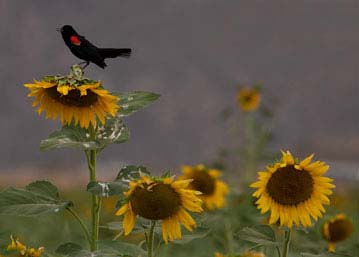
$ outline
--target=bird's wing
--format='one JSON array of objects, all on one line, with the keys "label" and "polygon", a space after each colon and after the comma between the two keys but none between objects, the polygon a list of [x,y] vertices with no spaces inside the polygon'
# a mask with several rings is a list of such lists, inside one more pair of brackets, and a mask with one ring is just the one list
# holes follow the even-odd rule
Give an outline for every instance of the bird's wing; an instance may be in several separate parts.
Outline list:
[{"label": "bird's wing", "polygon": [[82,59],[87,60],[85,61],[90,61],[102,67],[102,66],[106,65],[104,63],[104,59],[99,52],[97,47],[94,45],[83,36],[78,35],[77,38],[79,40],[80,44],[74,44],[73,47],[74,51],[76,51],[78,56]]}]

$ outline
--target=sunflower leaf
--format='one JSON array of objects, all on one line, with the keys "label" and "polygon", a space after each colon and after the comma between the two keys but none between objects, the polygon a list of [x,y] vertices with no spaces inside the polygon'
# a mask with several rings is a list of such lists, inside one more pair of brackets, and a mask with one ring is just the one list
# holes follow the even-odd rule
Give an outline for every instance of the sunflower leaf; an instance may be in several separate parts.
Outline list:
[{"label": "sunflower leaf", "polygon": [[95,195],[103,197],[109,197],[115,195],[119,195],[123,193],[123,192],[127,190],[127,186],[124,186],[124,184],[119,182],[93,182],[95,181],[91,182],[87,185],[87,191],[88,191]]},{"label": "sunflower leaf", "polygon": [[131,181],[131,180],[135,180],[139,179],[142,175],[147,174],[145,175],[150,175],[150,173],[147,169],[146,167],[142,166],[129,165],[124,167],[119,171],[119,172],[116,178],[116,181],[121,181],[127,183]]},{"label": "sunflower leaf", "polygon": [[40,151],[46,151],[61,148],[67,148],[65,147],[74,148],[80,148],[86,150],[91,150],[96,149],[99,147],[97,142],[90,140],[89,135],[85,129],[72,125],[64,126],[61,130],[53,132],[47,139],[41,141],[40,146]]},{"label": "sunflower leaf", "polygon": [[276,246],[280,244],[276,241],[275,234],[275,233],[271,227],[267,225],[255,225],[257,226],[250,227],[246,227],[239,231],[235,236],[240,239],[246,241],[247,241],[254,243],[259,245],[257,246]]},{"label": "sunflower leaf", "polygon": [[78,255],[83,249],[80,245],[70,242],[62,244],[55,250],[55,253],[65,256],[69,256],[70,257]]},{"label": "sunflower leaf", "polygon": [[105,125],[101,126],[99,126],[96,137],[97,137],[98,151],[100,151],[106,147],[108,145],[112,143],[119,144],[125,142],[129,139],[130,135],[129,130],[122,120],[117,117],[113,118],[107,117]]},{"label": "sunflower leaf", "polygon": [[110,250],[116,251],[121,254],[121,256],[125,255],[126,256],[146,256],[146,252],[140,247],[137,245],[125,242],[109,240],[102,240],[98,242],[101,249],[109,251]]},{"label": "sunflower leaf", "polygon": [[30,191],[41,194],[45,196],[48,196],[52,198],[53,199],[58,199],[59,197],[59,192],[56,186],[51,183],[52,182],[46,181],[35,181],[26,186],[26,188],[29,192]]},{"label": "sunflower leaf", "polygon": [[0,192],[0,215],[21,216],[35,216],[45,214],[54,214],[58,213],[62,211],[68,207],[72,206],[72,202],[58,199],[58,195],[55,196],[54,186],[50,183],[47,183],[43,181],[32,183],[25,188],[27,189],[20,189],[12,187]]},{"label": "sunflower leaf", "polygon": [[173,243],[176,244],[186,244],[196,239],[200,239],[206,237],[211,231],[211,229],[209,228],[203,227],[199,227],[193,230],[193,232],[189,233],[187,233],[185,232],[180,240],[174,240]]},{"label": "sunflower leaf", "polygon": [[142,91],[134,91],[136,92],[122,93],[115,94],[119,97],[119,101],[120,109],[118,113],[119,117],[123,117],[128,116],[144,108],[153,102],[157,100],[160,96],[160,95],[155,93]]},{"label": "sunflower leaf", "polygon": [[61,148],[79,148],[85,150],[92,150],[96,149],[99,151],[103,150],[106,146],[112,143],[116,143],[117,144],[125,142],[129,139],[129,130],[122,120],[117,117],[113,118],[107,117],[105,125],[99,126],[97,131],[96,140],[92,140],[87,130],[78,126],[72,124],[65,126],[61,129],[52,133],[47,139],[41,141],[40,148],[41,151],[46,151]]}]

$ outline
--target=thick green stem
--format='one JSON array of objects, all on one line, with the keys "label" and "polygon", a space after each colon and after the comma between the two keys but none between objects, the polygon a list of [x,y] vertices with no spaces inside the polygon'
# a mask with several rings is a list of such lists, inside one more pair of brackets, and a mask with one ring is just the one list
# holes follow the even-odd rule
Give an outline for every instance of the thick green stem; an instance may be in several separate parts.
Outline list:
[{"label": "thick green stem", "polygon": [[147,247],[148,257],[154,257],[154,253],[153,248],[154,250],[154,230],[156,223],[157,222],[153,220],[152,219],[150,228],[149,233],[146,239],[147,239]]},{"label": "thick green stem", "polygon": [[289,252],[289,248],[291,237],[291,230],[289,227],[287,231],[285,231],[285,241],[283,247],[282,257],[288,257]]},{"label": "thick green stem", "polygon": [[67,208],[66,210],[70,213],[71,213],[74,218],[78,221],[84,233],[89,244],[91,245],[91,241],[92,242],[90,233],[87,227],[84,223],[83,221],[77,213],[71,208]]},{"label": "thick green stem", "polygon": [[278,257],[281,257],[281,254],[280,249],[277,245],[276,247],[276,251],[277,250]]},{"label": "thick green stem", "polygon": [[225,235],[227,244],[226,246],[227,250],[227,254],[229,255],[233,254],[233,235],[230,222],[228,218],[226,217],[224,220]]},{"label": "thick green stem", "polygon": [[[101,199],[99,196],[93,195],[92,196],[92,206],[91,210],[92,216],[91,214],[92,220],[92,227],[91,234],[92,232],[91,247],[91,251],[95,251],[98,250],[99,227],[100,217]],[[96,150],[87,150],[86,153],[89,172],[90,178],[90,182],[96,182],[96,159],[97,155]],[[90,131],[90,135],[91,139],[95,140],[96,138],[96,133],[94,128],[90,125],[89,129]]]}]

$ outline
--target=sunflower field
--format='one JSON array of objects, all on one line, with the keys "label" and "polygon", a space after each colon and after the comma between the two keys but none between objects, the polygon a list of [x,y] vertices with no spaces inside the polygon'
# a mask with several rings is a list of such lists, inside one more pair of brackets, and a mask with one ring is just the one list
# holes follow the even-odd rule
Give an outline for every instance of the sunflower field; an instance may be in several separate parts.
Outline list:
[{"label": "sunflower field", "polygon": [[[358,46],[359,0],[274,1],[252,0],[231,1],[199,0],[165,1],[112,0],[44,1],[0,0],[0,74],[2,82],[0,108],[1,117],[0,136],[0,257],[359,257],[359,144],[357,115],[358,105]],[[79,28],[84,34],[78,34],[73,27]]]},{"label": "sunflower field", "polygon": [[260,84],[239,87],[237,96],[233,97],[238,109],[235,116],[224,111],[223,120],[240,139],[240,146],[222,150],[216,160],[192,166],[183,164],[180,175],[169,170],[159,174],[140,164],[121,167],[112,181],[98,181],[97,158],[109,144],[121,144],[129,139],[129,129],[125,123],[127,117],[156,101],[161,95],[152,92],[134,91],[129,93],[109,92],[100,81],[85,78],[83,67],[74,64],[68,75],[46,76],[24,85],[29,91],[28,96],[34,100],[33,105],[40,116],[43,112],[46,119],[59,120],[63,126],[40,142],[40,150],[45,151],[61,148],[75,148],[83,152],[87,162],[89,178],[86,191],[77,190],[63,191],[55,185],[55,181],[41,180],[35,181],[22,188],[8,186],[0,193],[1,237],[1,256],[23,256],[27,257],[54,256],[82,257],[89,256],[116,256],[147,257],[172,256],[257,257],[272,256],[279,257],[300,256],[304,257],[345,256],[359,256],[358,214],[359,202],[346,202],[346,194],[358,194],[358,179],[344,186],[325,174],[330,168],[326,162],[315,159],[314,154],[298,157],[286,149],[276,153],[268,150],[266,146],[271,137],[270,121],[276,105],[268,106],[262,104],[263,93]]}]

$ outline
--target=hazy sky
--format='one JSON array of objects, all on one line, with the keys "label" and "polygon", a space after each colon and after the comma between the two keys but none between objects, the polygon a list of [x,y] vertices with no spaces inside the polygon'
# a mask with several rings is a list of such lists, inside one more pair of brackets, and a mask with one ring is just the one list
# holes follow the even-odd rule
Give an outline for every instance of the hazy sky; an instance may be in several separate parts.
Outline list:
[{"label": "hazy sky", "polygon": [[134,115],[126,120],[131,130],[132,139],[125,144],[112,146],[100,156],[99,163],[142,163],[154,168],[177,169],[182,163],[195,164],[214,158],[218,149],[230,142],[225,125],[220,122],[219,115],[224,107],[235,107],[234,96],[239,83],[262,82],[265,96],[278,98],[281,104],[274,121],[274,149],[290,149],[301,156],[314,152],[321,159],[357,161],[359,154],[359,32],[359,0],[260,1],[168,0],[139,1],[133,0],[81,1],[39,1],[0,0],[0,71],[2,99],[0,103],[1,124],[0,129],[0,168],[8,170],[26,167],[42,168],[60,166],[72,167],[84,162],[83,154],[77,150],[60,150],[44,153],[39,152],[39,142],[60,125],[38,116],[31,107],[31,99],[26,97],[28,91],[21,85],[48,74],[67,73],[70,65],[80,61],[72,55],[55,29],[65,24],[71,24],[82,34],[98,46],[115,47],[132,47],[135,53],[129,60],[123,59],[107,60],[108,66],[105,71],[91,64],[85,74],[94,79],[100,79],[107,88],[114,91],[147,90],[162,94],[160,100],[145,110]]}]

